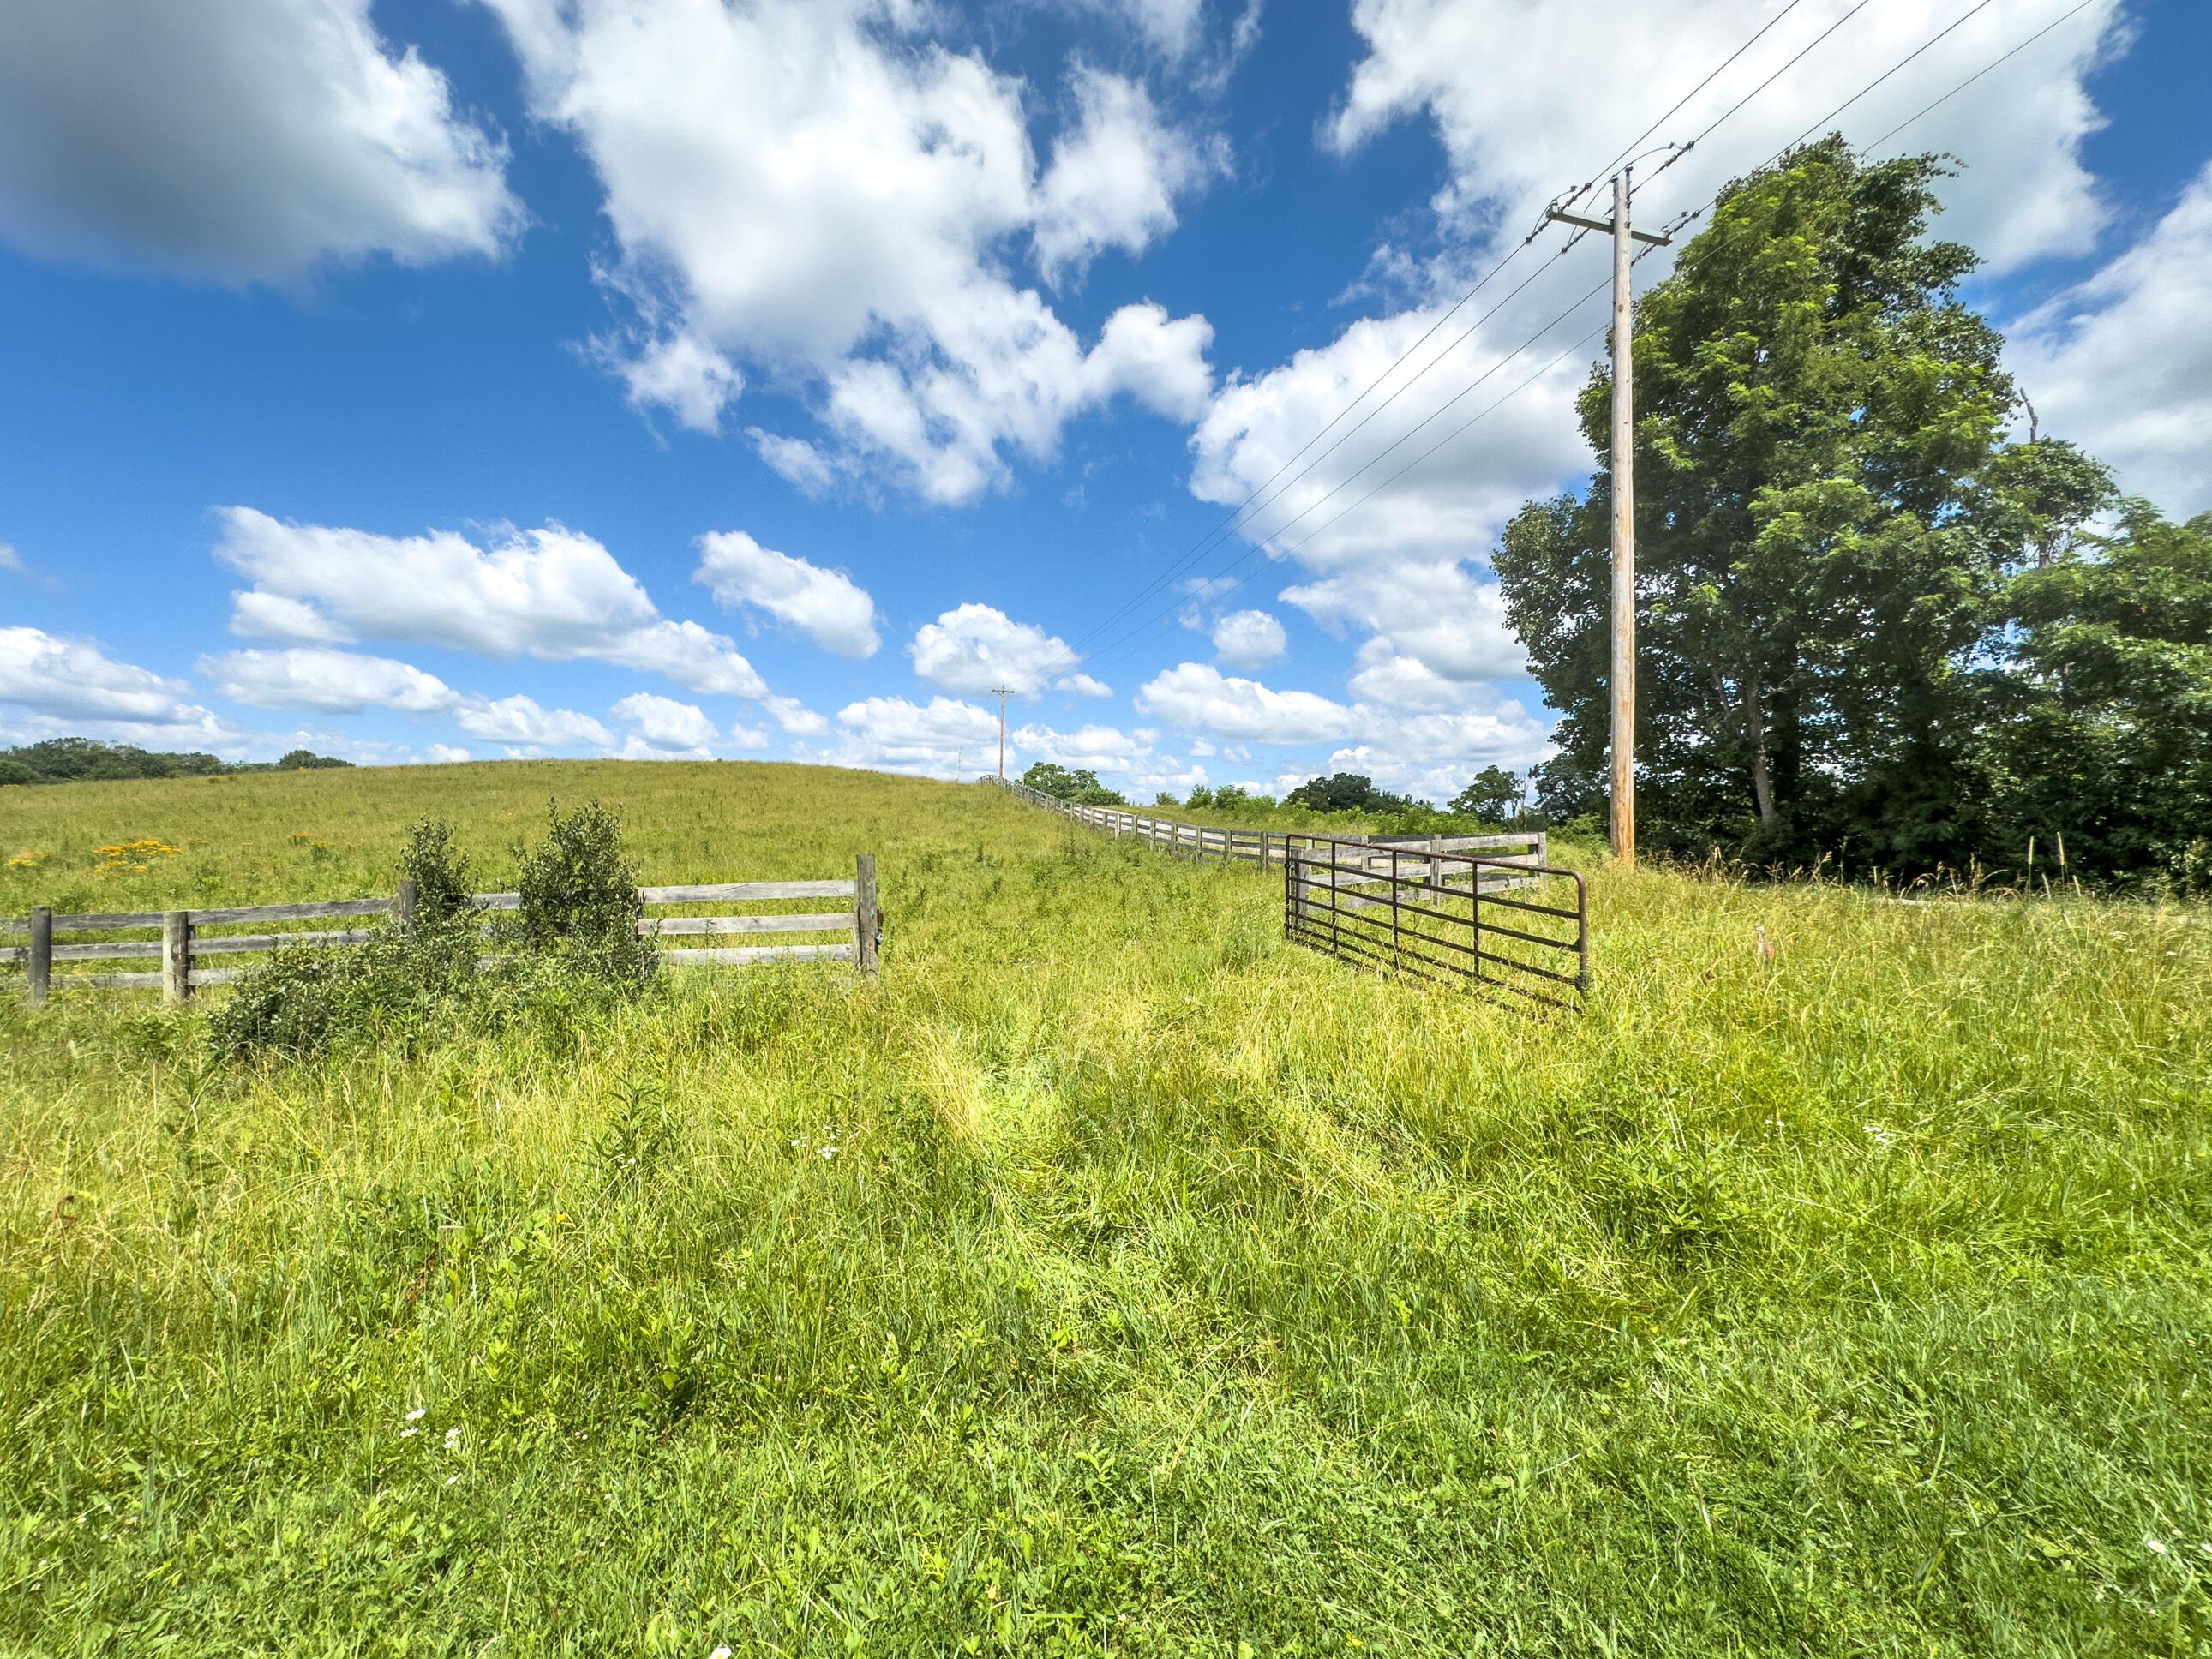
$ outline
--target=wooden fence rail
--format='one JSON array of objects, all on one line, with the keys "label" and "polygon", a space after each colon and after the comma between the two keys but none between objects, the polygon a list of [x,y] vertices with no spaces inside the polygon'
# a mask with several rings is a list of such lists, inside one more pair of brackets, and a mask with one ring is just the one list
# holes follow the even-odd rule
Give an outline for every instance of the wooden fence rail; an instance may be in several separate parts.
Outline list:
[{"label": "wooden fence rail", "polygon": [[[415,911],[413,883],[402,880],[393,896],[177,911],[57,914],[46,906],[0,923],[0,933],[23,935],[21,945],[0,947],[0,963],[23,966],[27,996],[40,1003],[55,988],[160,989],[167,1001],[185,1001],[197,988],[234,982],[246,971],[240,967],[200,967],[201,959],[295,948],[331,948],[363,944],[374,936],[373,928],[347,927],[268,932],[272,925],[389,916],[401,927],[411,926]],[[873,855],[861,854],[851,879],[726,883],[641,888],[639,896],[647,910],[709,904],[843,901],[834,907],[781,912],[641,917],[640,937],[701,938],[794,933],[836,936],[808,942],[660,948],[659,957],[672,966],[746,966],[805,960],[852,962],[863,978],[877,977],[882,925]],[[155,965],[143,970],[54,972],[57,964],[151,959]],[[472,895],[471,905],[486,913],[518,909],[517,893]],[[160,937],[56,943],[56,934],[143,933],[156,930]],[[242,933],[208,931],[241,927],[258,930]]]},{"label": "wooden fence rail", "polygon": [[[1359,845],[1374,848],[1375,870],[1386,869],[1393,848],[1404,856],[1446,853],[1479,854],[1483,866],[1479,877],[1484,892],[1529,884],[1539,878],[1513,867],[1524,865],[1531,872],[1548,866],[1548,836],[1545,830],[1467,836],[1327,837],[1308,833],[1199,825],[1142,815],[1121,807],[1079,805],[1015,781],[986,779],[1021,799],[1119,838],[1130,838],[1176,855],[1200,860],[1278,865],[1287,863],[1293,849],[1328,839],[1340,846]],[[1455,863],[1453,879],[1471,878]]]},{"label": "wooden fence rail", "polygon": [[1586,994],[1589,982],[1587,899],[1581,875],[1548,864],[1548,836],[1544,830],[1458,836],[1334,836],[1303,832],[1208,827],[1147,817],[1122,808],[1079,805],[995,776],[988,780],[1024,800],[1116,836],[1131,837],[1180,856],[1281,866],[1285,873],[1285,937],[1361,964],[1435,981],[1459,981],[1510,990],[1544,1001],[1574,1006]]}]

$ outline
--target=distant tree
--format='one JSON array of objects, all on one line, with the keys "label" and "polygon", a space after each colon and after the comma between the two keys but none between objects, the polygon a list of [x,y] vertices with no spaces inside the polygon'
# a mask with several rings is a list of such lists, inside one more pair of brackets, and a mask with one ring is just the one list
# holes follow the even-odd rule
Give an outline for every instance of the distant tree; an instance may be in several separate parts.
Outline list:
[{"label": "distant tree", "polygon": [[1517,814],[1522,794],[1522,781],[1514,774],[1493,764],[1482,769],[1448,805],[1447,810],[1453,814],[1471,817],[1487,823],[1503,823]]},{"label": "distant tree", "polygon": [[6,767],[8,780],[19,782],[56,782],[200,776],[226,772],[350,766],[352,763],[296,749],[274,763],[227,763],[215,755],[198,751],[151,751],[130,745],[108,744],[82,737],[64,737],[0,751],[0,767]]},{"label": "distant tree", "polygon": [[1561,753],[1531,769],[1530,781],[1535,790],[1540,811],[1552,823],[1564,824],[1581,818],[1598,817],[1606,811],[1607,789],[1601,776],[1590,771],[1575,757]]},{"label": "distant tree", "polygon": [[1072,770],[1055,763],[1040,761],[1032,764],[1020,780],[1024,785],[1043,793],[1076,804],[1100,805],[1126,804],[1124,796],[1102,785],[1093,770],[1084,769]]},{"label": "distant tree", "polygon": [[[1760,860],[1808,861],[1823,851],[1894,869],[1963,863],[1988,842],[1991,793],[1977,755],[1990,683],[1983,671],[2011,566],[2063,543],[2108,492],[2104,471],[2063,442],[2008,439],[2019,395],[2002,366],[2001,336],[1958,297],[1976,256],[1928,234],[1942,167],[1933,155],[1865,162],[1833,136],[1730,185],[1671,274],[1638,303],[1638,824],[1652,844],[1693,851],[1717,845]],[[1582,393],[1580,419],[1600,465],[1587,492],[1529,504],[1509,524],[1495,558],[1510,621],[1552,704],[1564,712],[1546,805],[1567,781],[1602,780],[1607,768],[1611,386],[1601,368]]]},{"label": "distant tree", "polygon": [[46,781],[36,770],[22,761],[9,757],[0,757],[0,786],[23,784],[36,784]]},{"label": "distant tree", "polygon": [[1181,802],[1172,792],[1162,791],[1155,794],[1154,805],[1158,806],[1173,807],[1180,805]]},{"label": "distant tree", "polygon": [[223,762],[213,755],[198,752],[176,753],[149,751],[130,745],[114,745],[81,737],[65,737],[46,740],[0,752],[32,770],[40,781],[139,779],[204,775],[227,769]]},{"label": "distant tree", "polygon": [[1212,790],[1212,805],[1217,811],[1237,812],[1265,811],[1273,808],[1273,803],[1269,797],[1251,793],[1237,784],[1224,784]]},{"label": "distant tree", "polygon": [[1398,813],[1412,810],[1416,804],[1408,798],[1377,789],[1368,775],[1338,772],[1325,777],[1316,777],[1297,787],[1285,798],[1285,804],[1326,812]]},{"label": "distant tree", "polygon": [[1040,761],[1031,764],[1019,780],[1026,787],[1062,799],[1072,799],[1075,786],[1074,775],[1066,769],[1054,763]]},{"label": "distant tree", "polygon": [[1202,783],[1192,787],[1187,795],[1186,803],[1190,808],[1201,809],[1212,807],[1216,802],[1215,792],[1207,786]]}]

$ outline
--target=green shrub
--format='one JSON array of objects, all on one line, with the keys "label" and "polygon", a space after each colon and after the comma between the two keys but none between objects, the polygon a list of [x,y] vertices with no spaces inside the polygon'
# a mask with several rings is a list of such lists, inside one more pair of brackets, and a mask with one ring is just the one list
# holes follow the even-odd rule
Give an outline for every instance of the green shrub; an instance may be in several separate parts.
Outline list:
[{"label": "green shrub", "polygon": [[401,860],[403,875],[414,883],[416,890],[416,922],[418,927],[438,927],[474,913],[472,872],[469,860],[458,849],[449,824],[424,817],[411,826]]},{"label": "green shrub", "polygon": [[643,908],[634,866],[623,850],[619,816],[594,799],[564,817],[556,803],[550,803],[546,840],[536,848],[517,845],[520,905],[514,930],[523,949],[538,951],[559,951],[570,957],[580,969],[612,984],[641,985],[653,978],[659,960],[652,943],[638,934]]},{"label": "green shrub", "polygon": [[465,1005],[477,994],[472,939],[464,927],[405,932],[394,926],[380,928],[370,940],[358,946],[334,950],[302,946],[276,951],[240,979],[232,996],[217,1006],[209,1023],[210,1043],[219,1057],[235,1060],[269,1057],[307,1060],[354,1041],[412,1047],[412,1037],[441,1010]]},{"label": "green shrub", "polygon": [[651,981],[659,959],[636,931],[641,905],[632,866],[623,851],[618,817],[595,801],[565,818],[554,806],[544,844],[520,848],[521,908],[505,933],[515,951],[479,968],[478,909],[472,902],[471,869],[447,823],[424,817],[411,827],[400,864],[417,891],[413,926],[382,926],[362,945],[337,950],[298,947],[277,951],[245,975],[209,1021],[210,1045],[223,1060],[308,1059],[354,1042],[412,1047],[422,1035],[461,1024],[504,1030],[520,1018],[568,1031],[611,996],[634,994]]}]

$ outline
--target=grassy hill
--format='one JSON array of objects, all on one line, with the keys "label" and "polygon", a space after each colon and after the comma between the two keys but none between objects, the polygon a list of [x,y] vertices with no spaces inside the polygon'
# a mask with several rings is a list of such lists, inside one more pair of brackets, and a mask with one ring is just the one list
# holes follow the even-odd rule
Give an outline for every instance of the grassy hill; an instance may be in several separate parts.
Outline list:
[{"label": "grassy hill", "polygon": [[[876,852],[890,924],[879,987],[832,969],[684,975],[649,1002],[241,1072],[207,1061],[200,1013],[94,994],[30,1011],[0,981],[0,1641],[27,1652],[1086,1653],[2187,1654],[2211,1644],[2212,933],[2204,912],[2070,900],[1903,905],[1861,892],[1591,869],[1596,993],[1580,1019],[1377,981],[1281,943],[1279,877],[1183,865],[1092,836],[986,789],[781,766],[536,763],[88,785],[0,793],[0,911],[334,897],[388,891],[408,820],[450,817],[494,884],[551,798],[619,804],[647,881],[829,876]],[[96,849],[148,839],[180,849],[118,860]]]}]

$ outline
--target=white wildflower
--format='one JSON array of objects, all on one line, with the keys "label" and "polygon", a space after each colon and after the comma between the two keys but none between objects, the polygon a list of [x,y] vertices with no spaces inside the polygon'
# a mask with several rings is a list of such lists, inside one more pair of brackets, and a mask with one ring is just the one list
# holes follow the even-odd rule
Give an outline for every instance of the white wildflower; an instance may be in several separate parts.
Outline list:
[{"label": "white wildflower", "polygon": [[825,1146],[819,1149],[820,1156],[825,1159],[831,1159],[836,1155],[837,1148],[833,1146]]},{"label": "white wildflower", "polygon": [[2165,1542],[2154,1537],[2146,1536],[2142,1541],[2146,1548],[2155,1554],[2163,1555],[2167,1554],[2167,1547]]},{"label": "white wildflower", "polygon": [[445,1449],[448,1454],[458,1455],[462,1452],[464,1444],[464,1431],[459,1425],[447,1429],[444,1438]]},{"label": "white wildflower", "polygon": [[1879,1144],[1885,1146],[1893,1144],[1897,1138],[1895,1132],[1882,1125],[1869,1123],[1863,1125],[1863,1131]]},{"label": "white wildflower", "polygon": [[443,1484],[449,1486],[458,1483],[461,1477],[457,1474],[447,1476]]},{"label": "white wildflower", "polygon": [[404,1421],[411,1424],[419,1422],[426,1414],[426,1408],[417,1407],[410,1411],[405,1414]]},{"label": "white wildflower", "polygon": [[726,1644],[717,1646],[709,1655],[707,1659],[732,1659],[732,1650]]},{"label": "white wildflower", "polygon": [[419,1426],[411,1425],[403,1428],[400,1433],[400,1437],[404,1438],[412,1437],[419,1433]]}]

